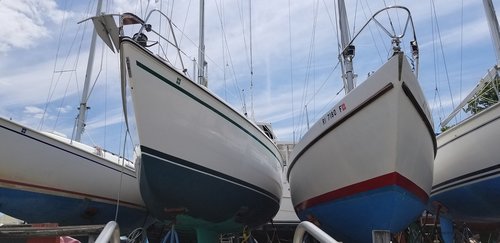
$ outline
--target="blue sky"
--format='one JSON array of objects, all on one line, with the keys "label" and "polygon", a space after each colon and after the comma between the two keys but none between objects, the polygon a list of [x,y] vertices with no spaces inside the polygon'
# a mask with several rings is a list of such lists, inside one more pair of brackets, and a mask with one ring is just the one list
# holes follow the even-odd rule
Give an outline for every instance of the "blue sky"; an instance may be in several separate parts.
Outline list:
[{"label": "blue sky", "polygon": [[[206,40],[209,88],[239,111],[243,109],[243,96],[249,113],[253,104],[254,118],[259,121],[271,122],[280,140],[292,141],[294,132],[297,139],[306,129],[305,105],[307,104],[307,116],[311,125],[335,102],[343,95],[340,75],[338,65],[337,35],[334,24],[335,12],[332,0],[308,1],[281,0],[273,1],[252,0],[252,60],[250,56],[249,1],[206,0]],[[91,25],[75,23],[94,14],[94,1],[30,1],[2,0],[0,4],[0,24],[4,33],[0,37],[0,115],[30,127],[59,132],[71,136],[79,102],[88,52]],[[386,5],[403,5],[410,9],[415,23],[420,49],[420,84],[433,111],[435,124],[452,110],[452,101],[456,105],[496,61],[481,1],[474,0],[396,1],[385,0]],[[123,139],[123,129],[117,63],[119,57],[98,44],[92,81],[97,80],[90,97],[87,130],[83,137],[84,142],[108,147],[116,153]],[[183,60],[191,75],[192,71],[192,58],[197,58],[198,28],[198,1],[134,1],[105,1],[104,11],[109,13],[132,12],[142,17],[151,8],[160,8],[169,14],[178,28],[176,35],[184,52]],[[355,71],[358,75],[358,83],[363,81],[369,73],[386,60],[390,54],[381,44],[374,45],[372,40],[389,42],[389,38],[381,36],[376,28],[372,28],[356,43]],[[360,28],[371,14],[384,6],[384,1],[365,1],[348,1],[347,8],[351,30]],[[250,75],[250,61],[253,68],[253,76]],[[254,82],[250,93],[250,80]],[[431,15],[434,7],[436,16]],[[436,96],[436,86],[440,94]],[[500,6],[498,0],[494,4]]]}]

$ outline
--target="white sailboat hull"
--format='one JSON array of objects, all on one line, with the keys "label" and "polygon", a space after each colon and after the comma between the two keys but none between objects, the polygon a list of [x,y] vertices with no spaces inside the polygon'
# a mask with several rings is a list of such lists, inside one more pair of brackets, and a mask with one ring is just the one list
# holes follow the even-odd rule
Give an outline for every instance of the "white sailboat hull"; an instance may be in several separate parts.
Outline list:
[{"label": "white sailboat hull", "polygon": [[203,87],[194,83],[162,61],[126,37],[121,44],[122,61],[127,68],[126,73],[130,85],[142,155],[140,182],[142,195],[147,206],[156,217],[166,219],[176,217],[177,225],[185,225],[197,227],[207,227],[219,231],[239,229],[242,225],[256,225],[264,223],[272,218],[278,210],[282,191],[281,180],[281,157],[275,144],[253,124]]},{"label": "white sailboat hull", "polygon": [[41,133],[0,117],[0,212],[33,223],[55,222],[61,225],[102,224],[115,219],[116,205],[119,199],[119,207],[118,222],[123,232],[142,226],[147,216],[146,210],[140,195],[138,181],[133,170],[120,166],[117,161],[113,162],[95,154],[90,151],[91,147],[78,143],[70,144],[67,139]]},{"label": "white sailboat hull", "polygon": [[291,188],[292,200],[299,218],[318,223],[320,227],[335,238],[352,242],[370,242],[372,230],[389,230],[393,232],[400,231],[420,215],[425,208],[431,188],[432,180],[433,161],[435,153],[435,139],[428,109],[424,97],[416,79],[402,53],[394,56],[383,66],[363,83],[348,94],[312,127],[295,148],[288,176]]},{"label": "white sailboat hull", "polygon": [[455,220],[460,221],[483,223],[489,223],[500,222],[500,156],[498,152],[498,145],[500,141],[500,103],[493,106],[445,131],[437,137],[438,151],[434,164],[434,177],[431,200],[440,203],[447,210],[446,214]]}]

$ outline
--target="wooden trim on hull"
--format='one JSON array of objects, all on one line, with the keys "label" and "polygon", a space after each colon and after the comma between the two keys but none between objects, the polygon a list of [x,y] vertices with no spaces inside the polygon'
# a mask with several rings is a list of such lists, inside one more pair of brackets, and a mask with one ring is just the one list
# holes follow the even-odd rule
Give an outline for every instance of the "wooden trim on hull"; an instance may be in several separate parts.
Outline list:
[{"label": "wooden trim on hull", "polygon": [[[351,112],[325,130],[318,136],[303,148],[297,155],[291,163],[288,170],[287,177],[289,176],[291,170],[295,163],[303,154],[307,150],[332,130],[339,126],[364,108],[373,102],[393,88],[395,86],[391,83],[389,83],[380,90],[373,95],[368,99],[357,107]],[[437,143],[435,135],[431,124],[415,97],[404,82],[402,84],[402,88],[405,94],[411,102],[417,111],[420,117],[426,126],[433,143],[434,157],[436,156],[437,152]]]},{"label": "wooden trim on hull", "polygon": [[430,136],[431,136],[433,144],[434,154],[434,158],[436,157],[437,151],[437,144],[436,137],[434,132],[433,127],[422,108],[415,97],[412,93],[408,86],[407,86],[405,82],[402,83],[402,88],[405,94],[409,99],[417,111],[420,117],[426,126]]}]

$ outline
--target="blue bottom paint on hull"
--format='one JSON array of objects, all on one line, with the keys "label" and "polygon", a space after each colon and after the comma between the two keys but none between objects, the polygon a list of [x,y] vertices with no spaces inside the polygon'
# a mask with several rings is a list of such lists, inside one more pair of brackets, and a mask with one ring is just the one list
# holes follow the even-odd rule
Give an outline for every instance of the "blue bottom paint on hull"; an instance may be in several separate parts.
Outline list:
[{"label": "blue bottom paint on hull", "polygon": [[[110,221],[115,219],[116,209],[116,205],[94,201],[87,199],[79,199],[34,192],[4,188],[0,188],[0,212],[25,221],[29,223],[57,223],[61,226],[70,225],[86,225],[105,224]],[[118,223],[122,234],[130,233],[134,229],[143,226],[146,222],[148,215],[145,209],[134,208],[119,206]]]},{"label": "blue bottom paint on hull", "polygon": [[300,220],[317,221],[322,229],[338,241],[351,242],[372,242],[372,230],[388,230],[394,233],[404,230],[407,226],[421,215],[425,208],[425,204],[418,198],[404,189],[398,186],[387,186],[382,188],[361,193],[344,198],[317,205],[306,209],[298,213]]},{"label": "blue bottom paint on hull", "polygon": [[[196,228],[204,228],[219,232],[230,232],[239,231],[244,225],[253,226],[260,225],[272,219],[279,209],[279,198],[271,198],[256,191],[231,182],[226,178],[222,179],[210,173],[217,173],[206,169],[202,172],[186,168],[184,161],[172,163],[143,153],[141,158],[140,187],[143,199],[153,216],[165,220],[171,220],[176,219],[176,225],[181,227]],[[165,160],[167,155],[146,148],[141,148],[142,151],[154,152],[156,157],[161,155]],[[184,162],[183,166],[177,165]],[[168,157],[171,162],[172,157]],[[204,169],[199,167],[195,169]]]},{"label": "blue bottom paint on hull", "polygon": [[479,223],[496,223],[500,222],[500,176],[497,176],[467,185],[463,185],[451,190],[444,191],[431,195],[430,201],[433,202],[437,201],[447,208],[447,214],[449,214],[453,220],[465,221]]}]

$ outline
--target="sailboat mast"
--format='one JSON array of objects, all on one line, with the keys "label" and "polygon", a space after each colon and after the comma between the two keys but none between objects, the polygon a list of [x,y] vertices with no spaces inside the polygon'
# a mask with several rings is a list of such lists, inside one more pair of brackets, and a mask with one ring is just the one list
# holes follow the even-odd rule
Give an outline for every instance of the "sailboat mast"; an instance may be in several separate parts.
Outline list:
[{"label": "sailboat mast", "polygon": [[500,34],[498,21],[495,12],[493,4],[491,0],[483,0],[483,4],[485,9],[486,15],[488,22],[490,30],[490,32],[493,42],[497,59],[497,61],[496,65],[500,67]]},{"label": "sailboat mast", "polygon": [[351,91],[354,87],[354,81],[353,65],[352,60],[354,56],[354,46],[350,45],[348,47],[350,40],[349,28],[345,4],[343,0],[338,0],[339,20],[339,24],[341,36],[341,46],[343,51],[342,55],[344,63],[345,71],[343,75],[344,85],[346,94]]},{"label": "sailboat mast", "polygon": [[199,38],[198,59],[198,82],[200,85],[207,86],[207,81],[205,75],[205,58],[204,31],[204,0],[200,0],[199,27]]},{"label": "sailboat mast", "polygon": [[[85,79],[81,100],[79,107],[79,114],[77,118],[77,125],[75,137],[74,141],[81,141],[81,136],[85,128],[86,112],[88,108],[87,105],[88,96],[90,83],[90,78],[91,78],[95,52],[96,38],[96,33],[95,28],[92,33],[91,42],[88,61]],[[101,13],[102,4],[102,0],[98,0],[96,11],[96,17]]]}]

